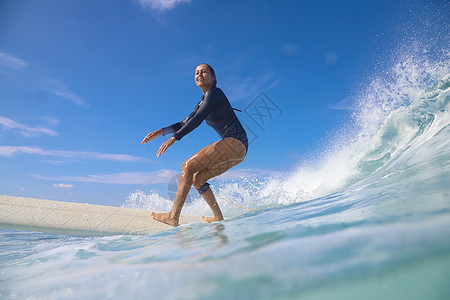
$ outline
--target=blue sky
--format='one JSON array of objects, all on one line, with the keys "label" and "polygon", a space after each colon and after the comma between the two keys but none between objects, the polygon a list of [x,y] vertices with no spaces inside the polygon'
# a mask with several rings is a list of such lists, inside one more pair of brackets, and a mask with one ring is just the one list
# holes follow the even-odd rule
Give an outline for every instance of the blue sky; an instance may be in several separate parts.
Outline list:
[{"label": "blue sky", "polygon": [[181,120],[190,113],[201,97],[201,90],[194,85],[194,68],[205,61],[216,69],[218,85],[225,92],[233,106],[244,111],[237,116],[244,122],[252,141],[246,160],[227,175],[228,179],[293,170],[301,163],[321,153],[334,132],[347,121],[354,96],[401,38],[401,26],[414,20],[428,4],[421,1],[366,1],[221,1],[199,0],[130,0],[112,1],[2,0],[0,4],[0,194],[120,206],[130,193],[143,186],[163,192],[169,181],[179,172],[181,163],[201,148],[218,139],[218,135],[205,124],[175,144],[160,158],[156,158],[157,148],[167,139],[161,137],[144,146],[139,143],[147,133]]}]

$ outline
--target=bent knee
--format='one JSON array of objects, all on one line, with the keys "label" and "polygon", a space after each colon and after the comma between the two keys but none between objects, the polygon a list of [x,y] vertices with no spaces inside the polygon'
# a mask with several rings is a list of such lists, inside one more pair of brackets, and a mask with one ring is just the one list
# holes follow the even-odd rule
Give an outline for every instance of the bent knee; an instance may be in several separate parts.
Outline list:
[{"label": "bent knee", "polygon": [[193,174],[193,181],[192,183],[195,188],[198,189],[203,186],[206,181],[202,180],[201,175],[200,177],[200,172],[197,172]]},{"label": "bent knee", "polygon": [[194,174],[194,170],[192,162],[191,162],[188,160],[186,160],[182,165],[181,172],[182,170],[182,174],[185,174],[191,176]]}]

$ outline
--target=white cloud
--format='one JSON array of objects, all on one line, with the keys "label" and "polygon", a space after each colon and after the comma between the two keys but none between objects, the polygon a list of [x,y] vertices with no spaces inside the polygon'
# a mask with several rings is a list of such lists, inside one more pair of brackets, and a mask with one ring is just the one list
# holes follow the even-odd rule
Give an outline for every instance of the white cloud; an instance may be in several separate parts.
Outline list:
[{"label": "white cloud", "polygon": [[70,184],[58,183],[60,184],[53,184],[53,187],[66,189],[70,189],[74,188],[74,185]]},{"label": "white cloud", "polygon": [[[76,182],[98,183],[109,184],[153,184],[168,183],[172,180],[174,176],[179,176],[179,171],[174,170],[163,169],[151,172],[127,172],[107,174],[99,174],[84,176],[73,176],[49,177],[36,174],[30,174],[39,179],[48,180]],[[253,169],[234,169],[236,170],[231,170],[215,178],[219,180],[229,180],[242,179],[243,177],[270,176],[275,174],[276,172],[271,170]]]},{"label": "white cloud", "polygon": [[60,97],[70,101],[81,107],[88,107],[85,102],[83,98],[80,97],[80,96],[73,92],[60,82],[56,80],[48,78],[44,78],[46,79],[42,79],[42,81],[46,88],[53,94]]},{"label": "white cloud", "polygon": [[177,175],[177,171],[173,170],[168,170],[164,169],[159,171],[149,172],[128,172],[108,174],[102,174],[83,176],[65,176],[56,178],[54,177],[49,177],[33,174],[32,175],[37,178],[47,180],[68,181],[83,182],[92,183],[115,184],[151,184],[166,183],[170,181],[173,177]]},{"label": "white cloud", "polygon": [[[17,131],[22,135],[26,137],[36,137],[41,135],[45,135],[56,136],[58,133],[54,130],[42,127],[31,127],[8,118],[0,115],[0,126],[5,130],[13,130]],[[56,119],[53,119],[53,122],[56,122]]]},{"label": "white cloud", "polygon": [[21,59],[15,57],[5,52],[1,51],[0,52],[0,68],[5,68],[17,70],[23,69],[27,67],[28,63]]},{"label": "white cloud", "polygon": [[46,150],[39,147],[31,146],[0,146],[0,155],[2,156],[11,157],[17,154],[25,154],[32,155],[47,156],[67,159],[76,160],[106,160],[124,162],[131,162],[148,161],[148,159],[124,154],[114,154],[93,152],[81,151],[55,150]]},{"label": "white cloud", "polygon": [[149,8],[149,7],[155,10],[162,11],[172,9],[176,6],[182,3],[189,3],[192,1],[190,0],[139,0],[140,3],[143,8]]}]

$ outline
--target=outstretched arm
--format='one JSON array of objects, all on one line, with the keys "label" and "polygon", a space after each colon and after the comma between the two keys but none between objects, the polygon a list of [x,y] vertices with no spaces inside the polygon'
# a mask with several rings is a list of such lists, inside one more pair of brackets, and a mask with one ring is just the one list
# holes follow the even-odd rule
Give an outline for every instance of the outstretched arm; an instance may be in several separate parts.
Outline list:
[{"label": "outstretched arm", "polygon": [[[164,153],[168,148],[174,144],[176,140],[174,139],[176,138],[172,137],[171,138],[162,144],[159,149],[157,153],[157,157],[158,157]],[[144,144],[157,137],[163,134],[163,133],[162,129],[160,129],[147,134],[147,136],[142,140],[141,144]]]}]

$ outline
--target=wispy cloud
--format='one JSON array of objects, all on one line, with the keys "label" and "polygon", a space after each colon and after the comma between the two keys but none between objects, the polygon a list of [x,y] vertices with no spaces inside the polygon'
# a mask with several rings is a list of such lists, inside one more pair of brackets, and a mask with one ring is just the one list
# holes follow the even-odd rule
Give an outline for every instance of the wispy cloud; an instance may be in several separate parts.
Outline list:
[{"label": "wispy cloud", "polygon": [[53,187],[58,188],[66,189],[70,189],[74,188],[74,185],[70,184],[60,183],[58,184],[53,184]]},{"label": "wispy cloud", "polygon": [[[169,183],[175,176],[179,176],[179,171],[166,169],[163,169],[151,172],[127,172],[107,174],[99,174],[84,176],[73,176],[51,177],[35,174],[30,174],[38,179],[47,180],[73,182],[100,183],[105,184],[152,184]],[[253,169],[237,169],[235,170],[231,170],[215,178],[221,180],[229,180],[242,179],[243,177],[247,177],[270,176],[276,174],[276,171],[271,170]]]},{"label": "wispy cloud", "polygon": [[141,4],[142,8],[146,9],[149,8],[159,11],[169,10],[182,3],[189,3],[192,1],[190,0],[139,0],[140,4]]},{"label": "wispy cloud", "polygon": [[64,84],[57,80],[44,76],[38,72],[33,71],[29,63],[24,60],[0,50],[0,74],[1,74],[12,80],[13,84],[25,89],[32,89],[40,91],[44,91],[49,94],[52,94],[60,98],[68,100],[81,107],[89,107],[83,98],[72,91]]},{"label": "wispy cloud", "polygon": [[6,68],[16,70],[20,70],[26,68],[29,64],[23,60],[13,56],[5,52],[1,51],[0,52],[0,68]]},{"label": "wispy cloud", "polygon": [[168,170],[164,169],[152,172],[127,172],[108,174],[102,174],[83,176],[72,176],[54,177],[50,177],[34,174],[30,174],[38,179],[49,180],[61,181],[78,182],[95,183],[112,184],[150,184],[167,183],[178,173],[174,170]]},{"label": "wispy cloud", "polygon": [[69,89],[67,86],[60,82],[56,80],[49,78],[42,78],[42,82],[46,89],[52,93],[52,94],[62,98],[70,101],[79,106],[84,107],[89,107],[86,103],[84,99]]},{"label": "wispy cloud", "polygon": [[124,154],[114,154],[94,152],[80,151],[56,150],[48,150],[33,146],[0,146],[0,155],[2,156],[11,157],[15,155],[22,154],[34,155],[52,157],[56,157],[61,159],[78,160],[105,160],[123,162],[135,162],[150,161],[147,159],[142,157],[138,157]]},{"label": "wispy cloud", "polygon": [[[32,127],[15,121],[9,118],[0,115],[0,127],[4,130],[11,130],[16,131],[23,136],[28,137],[36,137],[42,135],[46,135],[55,136],[59,133],[51,129],[42,127]],[[57,121],[53,118],[53,122]]]}]

